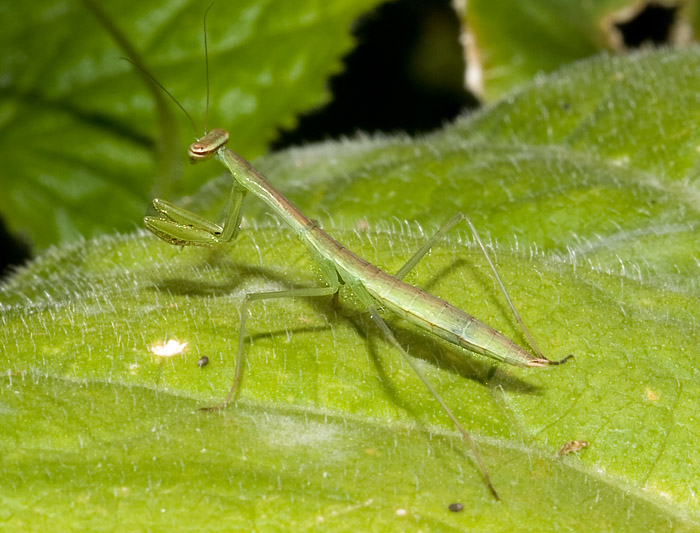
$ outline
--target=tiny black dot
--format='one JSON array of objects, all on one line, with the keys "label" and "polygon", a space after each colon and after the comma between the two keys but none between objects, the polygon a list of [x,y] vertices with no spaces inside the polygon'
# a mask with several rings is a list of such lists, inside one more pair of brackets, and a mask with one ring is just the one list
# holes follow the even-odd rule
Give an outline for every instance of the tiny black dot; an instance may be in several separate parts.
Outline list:
[{"label": "tiny black dot", "polygon": [[449,505],[448,508],[451,512],[460,512],[464,509],[464,505],[461,503],[457,502]]},{"label": "tiny black dot", "polygon": [[198,364],[200,368],[205,366],[208,364],[209,360],[207,356],[203,356],[198,360],[197,364]]}]

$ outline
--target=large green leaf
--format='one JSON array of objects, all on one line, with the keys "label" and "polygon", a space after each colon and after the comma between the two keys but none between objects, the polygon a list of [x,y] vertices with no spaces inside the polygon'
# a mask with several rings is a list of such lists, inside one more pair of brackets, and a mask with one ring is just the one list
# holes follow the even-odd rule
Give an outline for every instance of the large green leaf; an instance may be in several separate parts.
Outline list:
[{"label": "large green leaf", "polygon": [[[289,530],[611,530],[695,530],[699,521],[700,462],[696,450],[698,386],[698,235],[697,180],[700,50],[685,52],[656,52],[624,59],[603,57],[569,68],[429,137],[361,139],[289,151],[259,162],[269,178],[348,247],[389,272],[397,270],[433,229],[456,210],[466,211],[494,246],[498,267],[527,324],[550,358],[575,353],[575,361],[550,369],[514,369],[456,349],[395,318],[388,318],[398,337],[477,440],[502,501],[493,501],[450,422],[398,354],[384,342],[353,296],[344,291],[337,309],[329,299],[275,300],[251,305],[243,386],[238,404],[222,414],[195,411],[223,398],[232,381],[243,293],[320,284],[318,270],[293,234],[273,221],[252,197],[244,230],[233,245],[217,250],[172,247],[140,232],[56,247],[2,286],[0,451],[1,518],[8,527],[124,527]],[[447,299],[524,345],[479,252],[456,235],[440,243],[406,280]],[[169,338],[186,344],[182,355],[157,358],[150,349]],[[206,187],[195,206],[212,212],[223,179]],[[557,449],[572,439],[590,443],[579,454],[557,457]],[[465,504],[462,514],[447,511],[453,501]],[[196,362],[205,354],[211,362],[201,369]]]},{"label": "large green leaf", "polygon": [[[195,135],[187,121],[160,90],[150,85],[121,55],[137,60],[180,100],[203,129],[206,87],[201,23],[209,2],[194,0],[120,0],[107,3],[42,0],[38,2],[2,2],[0,8],[3,30],[0,34],[0,150],[2,160],[0,214],[13,233],[22,234],[39,249],[62,240],[133,228],[154,191],[169,197],[193,191],[205,174],[189,169],[182,180],[183,145]],[[212,104],[208,126],[229,128],[234,144],[249,158],[261,154],[278,129],[291,126],[297,114],[328,99],[325,83],[329,75],[341,69],[340,58],[352,45],[349,31],[352,20],[381,0],[284,1],[237,0],[217,3],[210,12],[208,25]]]}]

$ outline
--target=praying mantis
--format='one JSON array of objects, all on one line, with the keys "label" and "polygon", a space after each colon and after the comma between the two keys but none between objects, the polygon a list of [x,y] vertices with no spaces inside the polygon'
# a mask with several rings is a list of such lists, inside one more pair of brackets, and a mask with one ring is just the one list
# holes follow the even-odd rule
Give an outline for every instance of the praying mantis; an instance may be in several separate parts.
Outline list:
[{"label": "praying mantis", "polygon": [[[386,309],[414,324],[425,331],[460,347],[512,365],[523,367],[541,367],[561,364],[573,356],[554,361],[544,356],[519,315],[474,226],[466,215],[458,212],[432,237],[392,276],[349,251],[298,209],[278,191],[245,159],[226,147],[229,136],[225,129],[213,129],[190,145],[188,153],[192,164],[216,158],[232,174],[234,181],[226,206],[224,223],[220,225],[163,199],[153,199],[154,215],[144,217],[145,226],[158,237],[173,245],[219,246],[232,242],[240,231],[243,202],[248,193],[258,197],[291,228],[301,242],[305,244],[316,263],[326,284],[318,287],[246,294],[240,309],[240,325],[233,383],[225,399],[217,406],[201,408],[208,411],[226,408],[235,399],[239,389],[243,364],[245,331],[249,305],[264,300],[297,297],[310,298],[335,296],[342,285],[349,287],[385,338],[402,356],[438,403],[471,449],[481,475],[494,498],[499,499],[482,458],[472,438],[413,359],[398,341],[379,311]],[[405,277],[444,235],[462,221],[466,223],[485,257],[508,304],[534,352],[530,353],[491,327],[445,301],[403,281]],[[168,91],[151,76],[154,81],[189,115]]]}]

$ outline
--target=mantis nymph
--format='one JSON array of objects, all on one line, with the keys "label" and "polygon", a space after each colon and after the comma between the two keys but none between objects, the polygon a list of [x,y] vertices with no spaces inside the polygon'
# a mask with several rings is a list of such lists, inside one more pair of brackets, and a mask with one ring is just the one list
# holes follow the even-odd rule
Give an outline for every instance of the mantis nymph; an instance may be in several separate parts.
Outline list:
[{"label": "mantis nymph", "polygon": [[[229,133],[222,129],[212,129],[189,147],[189,159],[193,163],[216,158],[233,174],[234,181],[226,209],[225,222],[221,225],[159,198],[152,201],[157,216],[145,216],[145,225],[151,232],[171,244],[215,246],[227,243],[236,238],[240,228],[243,201],[248,191],[258,197],[287,224],[307,247],[318,265],[326,284],[320,287],[246,294],[240,309],[240,326],[234,380],[226,398],[218,405],[203,410],[224,409],[236,396],[240,382],[244,350],[245,327],[249,305],[255,301],[293,297],[333,297],[342,285],[348,286],[367,310],[371,318],[389,343],[400,353],[451,420],[471,449],[483,478],[494,497],[499,498],[476,446],[471,437],[415,362],[397,340],[385,321],[378,312],[378,308],[388,309],[430,333],[461,347],[512,365],[523,367],[538,367],[561,364],[572,356],[556,361],[549,360],[540,351],[517,312],[473,225],[464,214],[457,214],[417,251],[395,275],[387,274],[346,249],[294,206],[242,157],[226,147]],[[443,300],[401,280],[446,232],[464,219],[485,256],[508,303],[534,351],[534,356],[489,326]]]}]

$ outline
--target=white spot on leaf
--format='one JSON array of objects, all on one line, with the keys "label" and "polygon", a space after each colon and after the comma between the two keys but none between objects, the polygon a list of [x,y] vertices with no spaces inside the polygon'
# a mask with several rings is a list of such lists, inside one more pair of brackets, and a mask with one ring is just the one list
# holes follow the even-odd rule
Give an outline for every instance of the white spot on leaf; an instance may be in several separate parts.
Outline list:
[{"label": "white spot on leaf", "polygon": [[161,357],[171,357],[183,354],[187,346],[188,342],[182,342],[182,343],[175,339],[170,339],[164,343],[160,342],[154,344],[150,347],[150,351],[155,355]]}]

